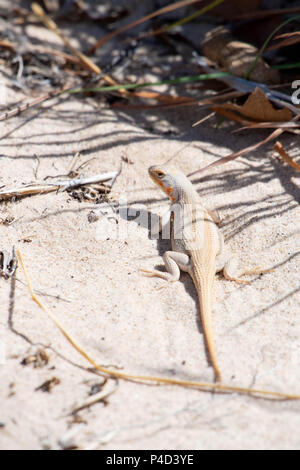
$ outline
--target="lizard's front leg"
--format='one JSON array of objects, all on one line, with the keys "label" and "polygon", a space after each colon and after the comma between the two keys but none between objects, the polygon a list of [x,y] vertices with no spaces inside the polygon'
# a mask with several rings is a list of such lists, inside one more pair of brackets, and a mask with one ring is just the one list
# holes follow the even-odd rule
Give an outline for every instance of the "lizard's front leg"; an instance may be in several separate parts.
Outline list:
[{"label": "lizard's front leg", "polygon": [[163,258],[165,266],[167,272],[161,272],[156,270],[150,271],[151,270],[139,269],[143,274],[148,277],[159,277],[170,282],[178,281],[180,277],[180,270],[187,271],[190,265],[190,260],[188,255],[184,253],[173,251],[168,251],[164,253]]}]

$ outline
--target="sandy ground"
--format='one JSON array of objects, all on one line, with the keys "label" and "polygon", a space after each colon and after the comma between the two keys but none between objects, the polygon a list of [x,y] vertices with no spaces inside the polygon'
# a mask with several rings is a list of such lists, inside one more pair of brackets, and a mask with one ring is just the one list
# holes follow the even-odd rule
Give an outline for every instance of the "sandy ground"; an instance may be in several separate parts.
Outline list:
[{"label": "sandy ground", "polygon": [[[217,130],[213,121],[208,121],[198,128],[191,129],[191,124],[206,114],[195,108],[165,111],[124,112],[110,109],[93,99],[82,100],[73,97],[53,100],[16,118],[1,123],[0,158],[0,185],[18,185],[51,175],[65,174],[76,152],[81,151],[82,161],[93,158],[83,172],[87,175],[119,169],[121,156],[127,156],[134,164],[125,164],[110,197],[124,209],[119,216],[113,203],[78,202],[66,192],[35,196],[1,205],[1,222],[11,215],[16,220],[10,225],[0,224],[1,249],[10,249],[14,245],[21,251],[35,289],[39,290],[46,305],[98,363],[132,373],[211,381],[214,376],[205,352],[195,289],[190,278],[183,274],[180,282],[170,285],[159,279],[146,279],[140,275],[139,268],[151,268],[162,263],[161,255],[168,247],[168,242],[151,240],[147,226],[125,218],[125,208],[138,209],[141,214],[156,213],[167,207],[167,201],[147,176],[147,166],[160,163],[179,152],[173,161],[188,173],[252,143],[266,135],[262,132],[231,134],[233,127],[225,125]],[[112,379],[103,385],[103,378],[88,371],[89,364],[72,348],[54,325],[32,301],[24,284],[1,278],[0,357],[0,449],[62,448],[70,443],[82,449],[300,449],[300,402],[271,401],[233,394],[214,394],[168,386],[156,387],[119,381],[117,389],[106,401],[83,410],[74,418],[69,412],[89,399],[89,393],[97,387],[109,388],[115,386]],[[208,207],[219,210],[226,241],[239,256],[242,265],[274,267],[274,272],[253,278],[251,284],[242,286],[217,278],[215,283],[214,324],[216,348],[225,383],[300,394],[300,366],[299,273],[297,261],[297,218],[299,214],[295,171],[281,164],[269,147],[194,178],[196,187]],[[40,349],[46,351],[49,362],[38,367],[21,363]],[[284,137],[282,141],[296,158],[299,154],[295,137]],[[3,83],[7,83],[7,101],[12,102],[23,95],[13,90],[2,74]],[[37,389],[54,376],[59,382],[48,392]],[[96,222],[89,222],[88,216],[92,210],[100,217]],[[16,278],[25,281],[19,267]]]}]

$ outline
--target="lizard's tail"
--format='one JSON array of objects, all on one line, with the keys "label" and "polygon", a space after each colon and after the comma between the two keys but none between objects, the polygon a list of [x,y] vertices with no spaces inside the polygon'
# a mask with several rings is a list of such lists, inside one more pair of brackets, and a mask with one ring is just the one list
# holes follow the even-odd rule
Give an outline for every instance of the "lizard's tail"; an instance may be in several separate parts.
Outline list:
[{"label": "lizard's tail", "polygon": [[199,301],[200,310],[202,326],[206,344],[207,350],[209,355],[210,361],[215,373],[216,381],[221,383],[221,373],[218,364],[215,349],[213,333],[212,326],[212,294],[214,278],[214,273],[211,279],[203,278],[202,273],[195,272],[193,276],[194,282],[197,290]]}]

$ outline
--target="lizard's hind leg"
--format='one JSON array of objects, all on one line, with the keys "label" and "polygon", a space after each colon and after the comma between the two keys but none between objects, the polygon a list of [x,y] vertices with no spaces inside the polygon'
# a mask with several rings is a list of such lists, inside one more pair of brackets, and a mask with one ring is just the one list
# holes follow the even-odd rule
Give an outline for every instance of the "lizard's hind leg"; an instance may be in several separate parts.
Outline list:
[{"label": "lizard's hind leg", "polygon": [[240,273],[238,270],[238,261],[237,257],[233,256],[232,256],[228,259],[227,259],[223,267],[223,274],[225,278],[225,279],[236,282],[240,284],[249,284],[250,281],[240,279],[240,276],[243,276],[244,273]]},{"label": "lizard's hind leg", "polygon": [[149,271],[151,270],[139,269],[146,277],[159,277],[170,282],[174,282],[179,280],[180,276],[180,269],[186,272],[190,264],[189,255],[179,252],[172,251],[168,251],[164,253],[163,258],[165,266],[167,272],[162,272],[157,270]]},{"label": "lizard's hind leg", "polygon": [[261,267],[257,267],[250,269],[243,270],[242,273],[238,268],[238,260],[236,256],[232,255],[224,259],[225,258],[217,258],[216,268],[216,272],[223,271],[223,276],[224,274],[225,279],[229,280],[234,281],[241,284],[249,284],[251,281],[240,279],[240,277],[245,275],[262,274],[267,273],[273,271],[273,269],[264,269]]}]

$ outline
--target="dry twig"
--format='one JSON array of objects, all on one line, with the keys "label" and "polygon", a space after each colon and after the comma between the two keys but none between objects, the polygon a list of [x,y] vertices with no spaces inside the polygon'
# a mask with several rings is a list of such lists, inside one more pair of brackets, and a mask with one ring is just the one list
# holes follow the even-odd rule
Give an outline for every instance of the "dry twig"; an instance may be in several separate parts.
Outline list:
[{"label": "dry twig", "polygon": [[251,395],[257,398],[263,398],[271,400],[277,399],[286,400],[300,400],[300,395],[265,390],[261,390],[216,383],[202,382],[168,378],[166,377],[144,376],[130,374],[106,368],[97,364],[94,359],[90,357],[83,347],[68,333],[64,327],[34,293],[23,259],[18,249],[17,255],[25,276],[28,288],[33,301],[41,308],[54,323],[74,349],[99,371],[107,376],[118,378],[128,381],[150,385],[150,384],[159,385],[176,385],[188,388],[197,389],[203,391],[222,393],[234,393]]},{"label": "dry twig", "polygon": [[[96,65],[87,57],[82,53],[72,46],[70,42],[61,31],[55,23],[44,11],[41,6],[36,3],[32,3],[31,7],[35,15],[39,17],[48,29],[49,29],[59,36],[67,48],[69,48],[75,56],[79,58],[82,64],[89,70],[94,73],[98,74],[102,73],[101,69]],[[105,81],[111,85],[117,84],[109,76],[104,76]]]},{"label": "dry twig", "polygon": [[101,174],[100,174],[89,177],[81,177],[73,179],[61,180],[49,183],[30,184],[8,190],[4,190],[0,192],[0,201],[10,199],[14,197],[22,197],[37,194],[43,194],[51,192],[69,190],[76,187],[98,183],[113,180],[113,182],[118,175],[117,171]]},{"label": "dry twig", "polygon": [[297,170],[298,171],[300,171],[300,165],[293,160],[288,154],[285,150],[282,145],[279,141],[277,141],[274,146],[273,148],[278,154],[279,152],[280,157],[291,166]]},{"label": "dry twig", "polygon": [[105,389],[94,395],[88,399],[83,403],[80,405],[75,407],[69,414],[69,415],[73,415],[84,409],[89,407],[101,401],[105,400],[116,391],[118,387],[118,383],[114,380],[114,384],[110,386],[105,388]]}]

